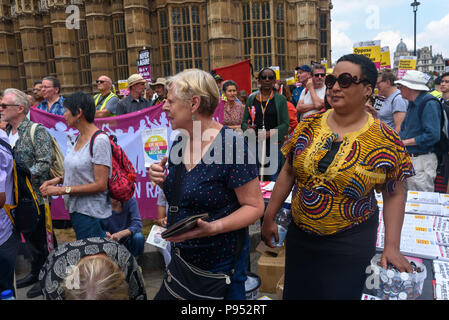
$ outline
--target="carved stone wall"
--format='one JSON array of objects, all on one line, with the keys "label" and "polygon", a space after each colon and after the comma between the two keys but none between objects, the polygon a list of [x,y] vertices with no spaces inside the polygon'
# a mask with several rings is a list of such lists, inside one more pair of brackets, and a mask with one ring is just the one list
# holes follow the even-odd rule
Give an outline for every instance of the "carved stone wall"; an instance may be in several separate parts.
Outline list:
[{"label": "carved stone wall", "polygon": [[[254,4],[269,4],[269,34],[265,40],[269,42],[269,51],[263,58],[274,66],[283,58],[285,67],[281,72],[281,77],[291,76],[296,66],[325,58],[331,59],[330,32],[330,16],[332,5],[330,0],[119,0],[13,0],[0,0],[0,88],[15,87],[31,92],[33,82],[49,74],[55,74],[61,81],[63,95],[79,90],[96,92],[95,80],[101,75],[108,75],[115,82],[137,72],[136,62],[139,50],[145,47],[151,49],[151,68],[153,78],[171,75],[186,67],[199,67],[208,71],[213,68],[231,64],[249,58],[255,64],[254,16],[244,21],[243,5],[248,5],[251,11]],[[87,31],[87,38],[81,46],[80,39],[86,35],[78,29],[67,28],[67,20],[71,12],[65,12],[71,5],[79,9],[79,17]],[[245,43],[243,33],[250,25],[251,38]],[[278,37],[278,24],[283,23],[283,37]],[[278,17],[276,9],[280,3],[283,7],[282,17]],[[89,65],[89,83],[87,83],[85,65]],[[281,47],[285,47],[281,57]]]}]

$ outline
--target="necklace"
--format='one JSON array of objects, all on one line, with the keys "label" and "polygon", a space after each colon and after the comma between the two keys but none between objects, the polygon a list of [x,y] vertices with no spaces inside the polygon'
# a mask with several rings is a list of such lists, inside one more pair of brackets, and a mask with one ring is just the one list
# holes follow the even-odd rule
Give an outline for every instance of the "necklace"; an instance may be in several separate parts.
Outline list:
[{"label": "necklace", "polygon": [[262,92],[260,92],[260,101],[262,112],[262,116],[263,120],[262,125],[262,129],[265,130],[265,112],[268,106],[269,102],[271,99],[273,95],[273,91],[271,91],[270,95],[264,106],[263,105]]}]

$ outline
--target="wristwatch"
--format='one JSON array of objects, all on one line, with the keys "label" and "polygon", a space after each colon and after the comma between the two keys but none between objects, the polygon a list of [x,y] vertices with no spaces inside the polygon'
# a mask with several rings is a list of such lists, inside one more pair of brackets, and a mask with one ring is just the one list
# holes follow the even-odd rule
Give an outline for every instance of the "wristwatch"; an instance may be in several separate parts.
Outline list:
[{"label": "wristwatch", "polygon": [[65,188],[65,194],[70,194],[71,190],[71,188],[72,187],[68,186],[66,187]]}]

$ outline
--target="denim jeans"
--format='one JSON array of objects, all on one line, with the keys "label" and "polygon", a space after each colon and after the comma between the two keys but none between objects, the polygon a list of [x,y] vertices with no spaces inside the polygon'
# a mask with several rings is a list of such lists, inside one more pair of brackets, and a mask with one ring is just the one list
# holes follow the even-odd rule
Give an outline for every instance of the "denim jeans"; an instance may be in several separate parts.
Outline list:
[{"label": "denim jeans", "polygon": [[125,246],[130,252],[134,257],[136,257],[142,254],[144,249],[145,242],[146,240],[143,234],[139,232],[132,235],[126,238],[123,244],[125,245]]},{"label": "denim jeans", "polygon": [[14,278],[14,272],[16,261],[17,256],[19,251],[20,240],[19,233],[14,230],[9,239],[0,246],[0,292],[4,291],[9,289],[14,291],[14,286],[13,282]]},{"label": "denim jeans", "polygon": [[237,260],[234,265],[235,258],[233,258],[222,263],[218,265],[213,269],[208,271],[215,272],[222,272],[229,273],[234,266],[234,272],[231,278],[231,283],[225,300],[246,300],[246,296],[245,283],[247,278],[247,274],[249,258],[249,237],[247,232],[245,236],[246,238],[242,250]]},{"label": "denim jeans", "polygon": [[103,229],[101,225],[102,219],[91,217],[81,213],[76,212],[72,212],[70,215],[71,222],[76,235],[77,240],[94,237],[106,237],[106,233]]}]

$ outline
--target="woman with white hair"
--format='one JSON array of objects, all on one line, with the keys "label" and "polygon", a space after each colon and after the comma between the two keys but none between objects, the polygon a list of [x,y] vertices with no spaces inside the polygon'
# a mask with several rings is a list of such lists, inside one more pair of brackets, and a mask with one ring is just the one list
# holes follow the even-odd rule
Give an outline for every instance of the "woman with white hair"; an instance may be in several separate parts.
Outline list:
[{"label": "woman with white hair", "polygon": [[[173,128],[181,133],[173,144],[168,161],[168,176],[165,172],[166,157],[160,163],[152,165],[149,170],[150,180],[162,187],[170,207],[168,214],[168,228],[183,218],[208,212],[208,219],[198,219],[194,230],[167,239],[173,243],[172,257],[161,288],[155,299],[172,299],[176,298],[197,299],[214,298],[214,293],[206,294],[200,289],[205,286],[210,288],[216,284],[206,285],[207,280],[198,280],[193,284],[185,279],[179,279],[186,274],[175,275],[179,262],[188,264],[189,269],[200,270],[199,273],[226,274],[228,285],[222,298],[227,299],[245,299],[245,284],[249,250],[249,239],[246,227],[258,220],[262,216],[264,204],[259,185],[258,172],[255,160],[250,158],[247,146],[242,137],[229,128],[211,119],[219,102],[219,90],[211,75],[201,70],[188,69],[167,80],[168,96],[163,108]],[[183,284],[177,287],[174,283]],[[181,287],[189,289],[184,291]]]}]

